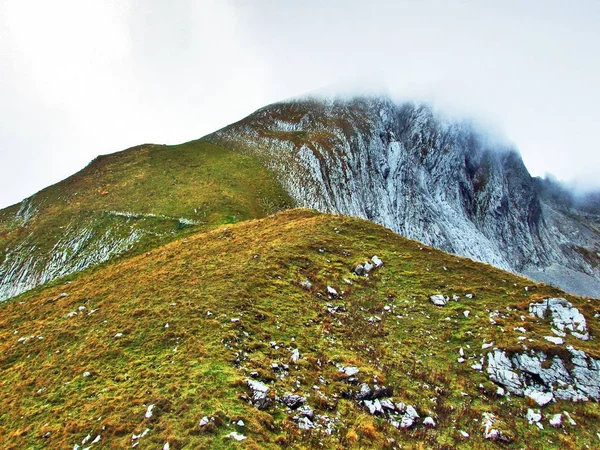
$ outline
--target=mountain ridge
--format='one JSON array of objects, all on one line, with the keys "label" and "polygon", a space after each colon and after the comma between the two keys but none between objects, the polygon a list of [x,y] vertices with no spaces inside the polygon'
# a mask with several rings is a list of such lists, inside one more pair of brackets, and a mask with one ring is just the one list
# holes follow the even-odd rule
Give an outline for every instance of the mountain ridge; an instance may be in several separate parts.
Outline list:
[{"label": "mountain ridge", "polygon": [[[386,97],[297,99],[268,106],[205,138],[260,157],[299,204],[327,212],[346,214],[375,221],[401,234],[441,249],[489,263],[504,269],[539,277],[544,268],[558,265],[571,272],[581,273],[579,295],[600,296],[600,240],[597,227],[599,216],[592,211],[581,211],[573,201],[561,205],[559,196],[548,202],[550,188],[530,176],[517,151],[512,147],[496,142],[467,122],[454,122],[437,114],[430,105],[412,102],[397,104]],[[556,273],[553,281],[559,285],[564,274]]]}]

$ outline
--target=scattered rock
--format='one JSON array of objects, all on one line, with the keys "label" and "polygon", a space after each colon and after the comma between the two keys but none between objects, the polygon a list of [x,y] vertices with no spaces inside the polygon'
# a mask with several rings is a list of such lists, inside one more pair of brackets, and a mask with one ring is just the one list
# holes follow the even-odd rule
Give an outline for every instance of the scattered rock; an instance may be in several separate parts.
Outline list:
[{"label": "scattered rock", "polygon": [[552,392],[546,392],[540,391],[532,387],[528,387],[525,391],[525,396],[531,399],[536,402],[540,406],[544,406],[552,401],[554,397]]},{"label": "scattered rock", "polygon": [[562,414],[559,413],[554,415],[549,419],[549,425],[556,428],[560,427],[562,423]]},{"label": "scattered rock", "polygon": [[237,441],[242,441],[246,439],[247,439],[247,437],[234,431],[226,435],[225,438],[233,439]]},{"label": "scattered rock", "polygon": [[548,336],[543,337],[548,341],[556,345],[560,345],[564,344],[564,340],[560,337]]},{"label": "scattered rock", "polygon": [[204,416],[200,421],[199,423],[199,427],[203,427],[207,425],[210,421],[208,417]]},{"label": "scattered rock", "polygon": [[469,299],[473,299],[474,298],[474,294],[470,293],[468,294],[466,294],[465,297]]},{"label": "scattered rock", "polygon": [[302,405],[306,403],[306,398],[302,396],[294,394],[287,394],[281,398],[281,402],[283,403],[291,409],[293,410],[298,408]]},{"label": "scattered rock", "polygon": [[404,429],[412,427],[415,423],[419,416],[414,407],[410,405],[408,405],[400,423],[400,427]]},{"label": "scattered rock", "polygon": [[154,404],[150,404],[147,408],[145,415],[145,418],[149,419],[150,418],[153,416],[153,410],[155,406]]},{"label": "scattered rock", "polygon": [[539,303],[530,303],[529,308],[530,314],[543,319],[550,313],[554,325],[558,330],[563,331],[567,330],[575,337],[582,340],[589,340],[589,333],[587,329],[586,320],[582,313],[564,298],[549,298]]},{"label": "scattered rock", "polygon": [[423,424],[424,425],[428,427],[435,427],[436,425],[436,424],[433,418],[428,416],[424,419]]},{"label": "scattered rock", "polygon": [[290,359],[291,362],[296,363],[298,362],[300,358],[300,354],[298,349],[297,348],[293,350],[292,349],[292,353]]},{"label": "scattered rock", "polygon": [[270,388],[262,382],[250,379],[246,379],[246,382],[252,393],[252,405],[261,410],[268,408],[272,404],[272,400],[269,396]]},{"label": "scattered rock", "polygon": [[371,260],[374,264],[376,268],[380,268],[383,264],[383,261],[376,255],[372,257]]},{"label": "scattered rock", "polygon": [[365,275],[366,273],[363,265],[362,264],[358,264],[354,269],[353,271],[356,275],[361,276]]},{"label": "scattered rock", "polygon": [[351,377],[359,373],[359,369],[353,366],[347,366],[349,367],[344,367],[340,368],[340,372],[343,372],[347,377]]},{"label": "scattered rock", "polygon": [[437,306],[445,306],[447,303],[449,299],[448,297],[444,297],[443,295],[432,295],[434,296],[430,296],[430,299],[433,304]]},{"label": "scattered rock", "polygon": [[312,289],[312,283],[308,280],[303,280],[300,284],[300,285],[303,289],[307,290],[307,291]]},{"label": "scattered rock", "polygon": [[332,297],[336,297],[338,296],[338,292],[332,287],[331,286],[327,286],[327,294],[331,296]]},{"label": "scattered rock", "polygon": [[535,423],[537,423],[541,421],[542,417],[540,410],[534,410],[530,408],[529,408],[526,415],[526,418],[530,424]]},{"label": "scattered rock", "polygon": [[463,313],[466,319],[467,318],[468,318],[470,314],[470,311],[469,310],[465,310]]},{"label": "scattered rock", "polygon": [[81,375],[84,377],[89,377],[91,376],[91,372],[87,371],[86,371]]}]

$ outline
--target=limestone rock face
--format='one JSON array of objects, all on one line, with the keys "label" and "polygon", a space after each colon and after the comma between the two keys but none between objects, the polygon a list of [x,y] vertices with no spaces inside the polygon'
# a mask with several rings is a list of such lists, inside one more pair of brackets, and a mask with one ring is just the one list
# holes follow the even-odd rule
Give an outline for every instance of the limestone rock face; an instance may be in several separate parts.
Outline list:
[{"label": "limestone rock face", "polygon": [[488,263],[503,269],[526,274],[532,278],[556,284],[576,294],[600,297],[600,244],[598,211],[584,211],[564,196],[555,195],[550,182],[531,177],[516,149],[491,138],[465,121],[449,120],[425,104],[406,103],[398,104],[383,96],[351,99],[327,98],[296,100],[270,105],[244,119],[209,136],[210,140],[260,157],[300,206],[369,219],[392,229],[400,234],[437,248]]}]

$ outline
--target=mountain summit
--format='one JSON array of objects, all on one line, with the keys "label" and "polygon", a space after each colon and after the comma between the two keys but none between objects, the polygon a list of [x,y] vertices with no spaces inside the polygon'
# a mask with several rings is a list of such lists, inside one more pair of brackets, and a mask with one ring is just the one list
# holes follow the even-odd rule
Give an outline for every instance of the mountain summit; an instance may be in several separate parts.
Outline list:
[{"label": "mountain summit", "polygon": [[259,157],[299,205],[324,211],[343,214],[372,220],[408,237],[440,249],[488,263],[503,269],[525,274],[535,280],[548,282],[580,295],[600,297],[600,215],[578,206],[567,198],[553,195],[552,183],[531,177],[517,150],[492,138],[467,121],[452,121],[438,113],[429,105],[416,103],[396,103],[385,97],[350,98],[310,98],[277,103],[259,110],[250,116],[207,137],[210,141]]},{"label": "mountain summit", "polygon": [[581,296],[600,297],[600,209],[575,201],[554,182],[531,177],[515,149],[497,141],[470,123],[447,119],[425,103],[396,103],[384,96],[348,98],[328,97],[297,99],[266,106],[240,121],[199,140],[176,146],[145,145],[98,158],[82,171],[0,213],[0,301],[34,287],[122,255],[134,255],[178,237],[235,221],[261,217],[294,206],[368,219],[435,248],[474,259],[557,286]]}]

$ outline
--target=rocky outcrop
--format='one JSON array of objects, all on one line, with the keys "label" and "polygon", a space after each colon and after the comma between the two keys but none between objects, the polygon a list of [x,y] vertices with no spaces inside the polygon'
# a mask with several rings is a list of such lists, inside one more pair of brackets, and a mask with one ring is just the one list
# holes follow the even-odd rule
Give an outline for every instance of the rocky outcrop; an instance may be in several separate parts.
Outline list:
[{"label": "rocky outcrop", "polygon": [[[209,136],[210,140],[258,156],[274,173],[298,204],[323,211],[355,216],[375,221],[403,235],[440,249],[485,262],[504,269],[528,274],[531,278],[554,282],[576,294],[600,295],[600,258],[599,215],[593,210],[582,211],[572,202],[563,202],[563,197],[550,195],[548,187],[530,176],[519,155],[513,148],[490,138],[469,123],[448,120],[427,105],[409,103],[397,104],[386,98],[358,98],[354,99],[308,99],[291,101],[267,106],[243,120]],[[545,280],[545,269],[553,269],[552,280]],[[572,273],[578,275],[574,283]]]}]

